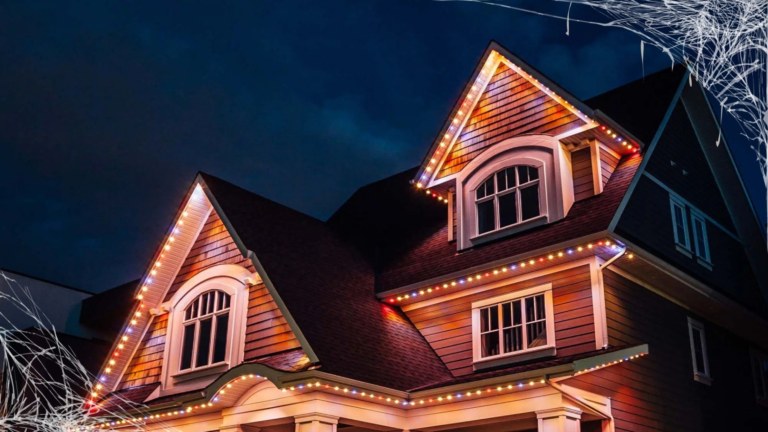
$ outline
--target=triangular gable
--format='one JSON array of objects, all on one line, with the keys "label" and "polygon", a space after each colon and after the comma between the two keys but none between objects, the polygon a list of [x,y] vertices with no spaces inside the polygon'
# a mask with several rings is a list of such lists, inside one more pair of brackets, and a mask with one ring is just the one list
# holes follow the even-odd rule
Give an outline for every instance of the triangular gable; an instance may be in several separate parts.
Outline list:
[{"label": "triangular gable", "polygon": [[421,166],[414,181],[418,187],[431,187],[449,180],[481,151],[505,139],[522,134],[548,134],[561,139],[598,126],[590,109],[520,60],[493,42],[487,49],[456,105]]},{"label": "triangular gable", "polygon": [[[236,241],[236,234],[230,231],[215,208],[215,203],[202,178],[198,177],[186,197],[171,228],[161,244],[135,296],[136,303],[98,376],[98,382],[92,391],[92,398],[98,399],[115,390],[160,382],[168,316],[160,306],[166,301],[188,280],[205,269],[224,264],[237,264],[255,273],[256,269],[250,257],[244,255]],[[281,307],[262,281],[257,280],[249,289],[244,361],[254,361],[264,356],[301,347],[301,343],[296,336]]]}]

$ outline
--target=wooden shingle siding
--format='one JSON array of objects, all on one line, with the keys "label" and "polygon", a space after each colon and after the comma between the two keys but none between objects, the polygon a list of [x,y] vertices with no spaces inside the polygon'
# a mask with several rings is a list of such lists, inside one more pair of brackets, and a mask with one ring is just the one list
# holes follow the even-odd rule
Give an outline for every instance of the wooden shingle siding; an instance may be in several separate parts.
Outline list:
[{"label": "wooden shingle siding", "polygon": [[407,316],[419,330],[455,376],[473,373],[471,311],[472,302],[547,283],[552,283],[557,354],[564,356],[589,351],[595,349],[595,339],[589,266],[584,265],[510,285],[408,311]]},{"label": "wooden shingle siding", "polygon": [[[724,330],[705,322],[710,368],[714,382],[709,386],[694,382],[687,325],[688,311],[607,269],[604,274],[606,314],[609,342],[610,346],[623,346],[649,343],[649,356],[568,379],[562,383],[610,397],[617,431],[658,431],[757,430],[746,425],[759,419],[760,424],[768,424],[768,411],[755,405],[750,374],[748,345]],[[724,412],[739,413],[733,416],[725,416]]]},{"label": "wooden shingle siding", "polygon": [[482,96],[475,107],[468,121],[446,159],[436,178],[441,178],[459,171],[478,154],[488,147],[509,138],[524,134],[541,134],[556,135],[585,123],[581,119],[504,64],[500,64]]},{"label": "wooden shingle siding", "polygon": [[119,388],[125,388],[159,382],[162,368],[163,352],[165,345],[165,339],[168,321],[168,314],[165,315],[153,317],[151,324],[130,364],[122,378]]},{"label": "wooden shingle siding", "polygon": [[618,164],[620,159],[616,157],[613,153],[609,151],[604,147],[600,146],[599,151],[601,170],[601,175],[603,186],[605,186],[609,180],[613,172]]},{"label": "wooden shingle siding", "polygon": [[571,156],[574,193],[574,199],[577,201],[590,197],[594,195],[594,185],[592,161],[589,147],[572,152]]},{"label": "wooden shingle siding", "polygon": [[[263,356],[300,347],[300,343],[292,332],[277,305],[263,284],[251,286],[249,291],[244,360],[251,361]],[[168,301],[183,284],[200,272],[209,268],[224,264],[237,264],[255,273],[255,268],[249,259],[242,256],[219,216],[213,211],[209,217],[174,280],[165,300]],[[168,313],[154,318],[146,335],[130,363],[118,388],[124,388],[159,382],[161,377],[165,339],[168,321]]]}]

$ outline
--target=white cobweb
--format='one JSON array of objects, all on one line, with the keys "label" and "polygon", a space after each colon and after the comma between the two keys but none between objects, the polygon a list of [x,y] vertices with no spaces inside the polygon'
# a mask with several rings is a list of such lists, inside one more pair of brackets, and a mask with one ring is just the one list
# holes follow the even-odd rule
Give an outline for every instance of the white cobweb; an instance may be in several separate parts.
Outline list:
[{"label": "white cobweb", "polygon": [[[768,0],[553,0],[530,6],[531,2],[507,0],[446,0],[480,3],[548,17],[566,20],[566,32],[570,32],[570,22],[575,21],[623,29],[633,32],[641,38],[640,56],[644,54],[645,44],[653,45],[669,56],[672,61],[685,64],[691,72],[691,76],[720,103],[720,116],[725,112],[734,117],[754,152],[768,194],[768,93],[766,89],[768,78]],[[572,5],[586,6],[598,12],[603,19],[588,20],[571,18]],[[562,13],[550,12],[552,3],[563,3]],[[712,145],[721,144],[719,139]]]},{"label": "white cobweb", "polygon": [[[0,309],[19,311],[35,323],[32,329],[18,329],[7,315],[0,312],[0,431],[36,431],[49,432],[101,430],[109,429],[109,423],[99,426],[100,421],[89,415],[89,410],[93,413],[93,406],[89,406],[90,392],[95,384],[95,380],[70,348],[61,341],[52,325],[35,305],[29,291],[13,279],[0,272]],[[134,424],[134,417],[121,409],[120,411],[99,413],[114,421],[125,420],[128,425]],[[122,400],[124,406],[131,410],[141,407]]]}]

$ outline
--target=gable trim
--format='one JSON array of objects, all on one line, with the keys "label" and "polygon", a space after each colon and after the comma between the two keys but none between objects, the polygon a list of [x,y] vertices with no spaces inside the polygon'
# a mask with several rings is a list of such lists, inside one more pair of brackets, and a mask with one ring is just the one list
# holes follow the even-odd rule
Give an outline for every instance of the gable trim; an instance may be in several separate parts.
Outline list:
[{"label": "gable trim", "polygon": [[[503,62],[509,68],[577,116],[587,124],[572,132],[576,133],[598,126],[597,122],[591,118],[592,110],[584,105],[577,99],[493,41],[487,49],[449,115],[412,181],[419,188],[427,188],[450,181],[456,174],[450,175],[437,179],[437,174],[454,145],[461,131],[470,117],[477,103],[481,98],[499,65]],[[571,134],[570,131],[557,136],[561,138]]]},{"label": "gable trim", "polygon": [[[217,212],[224,225],[227,229],[242,255],[250,259],[252,263],[261,277],[265,286],[280,310],[294,335],[299,342],[302,348],[312,363],[318,363],[319,359],[288,309],[271,280],[265,269],[254,252],[248,249],[236,231],[212,193],[208,192],[207,194],[213,207]],[[205,184],[204,180],[201,177],[200,181]]]}]

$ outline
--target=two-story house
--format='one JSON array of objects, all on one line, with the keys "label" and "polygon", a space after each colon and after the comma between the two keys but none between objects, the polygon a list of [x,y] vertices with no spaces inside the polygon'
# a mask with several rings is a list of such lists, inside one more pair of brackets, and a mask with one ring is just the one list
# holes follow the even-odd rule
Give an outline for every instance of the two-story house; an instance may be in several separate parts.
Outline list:
[{"label": "two-story house", "polygon": [[327,222],[318,220],[212,176],[200,173],[193,181],[131,301],[131,313],[100,372],[89,402],[95,422],[103,427],[150,430],[295,432],[430,431],[554,431],[768,430],[768,259],[764,238],[725,145],[715,146],[720,129],[703,91],[679,65],[582,102],[495,43],[487,48],[419,167],[360,188]]}]

